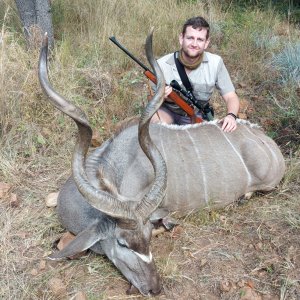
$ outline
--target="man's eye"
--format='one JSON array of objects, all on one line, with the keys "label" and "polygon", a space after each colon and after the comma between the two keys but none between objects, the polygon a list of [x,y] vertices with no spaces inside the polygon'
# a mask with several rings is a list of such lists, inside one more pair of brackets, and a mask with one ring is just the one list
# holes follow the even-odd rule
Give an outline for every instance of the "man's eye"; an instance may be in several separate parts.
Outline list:
[{"label": "man's eye", "polygon": [[119,246],[124,248],[128,248],[128,246],[126,242],[122,240],[117,239],[117,242]]}]

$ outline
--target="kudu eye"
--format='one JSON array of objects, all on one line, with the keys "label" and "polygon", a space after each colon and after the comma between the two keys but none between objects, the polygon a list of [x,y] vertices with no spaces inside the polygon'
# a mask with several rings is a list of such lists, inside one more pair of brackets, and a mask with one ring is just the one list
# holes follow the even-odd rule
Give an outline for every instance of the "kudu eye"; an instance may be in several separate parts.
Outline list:
[{"label": "kudu eye", "polygon": [[128,243],[127,245],[126,241],[118,239],[117,238],[117,242],[119,246],[124,248],[128,248]]}]

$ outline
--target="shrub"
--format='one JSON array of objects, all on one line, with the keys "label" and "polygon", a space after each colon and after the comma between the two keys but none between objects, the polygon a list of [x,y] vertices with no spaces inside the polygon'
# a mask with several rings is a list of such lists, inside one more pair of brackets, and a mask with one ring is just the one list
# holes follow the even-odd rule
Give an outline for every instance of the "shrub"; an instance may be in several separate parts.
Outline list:
[{"label": "shrub", "polygon": [[295,43],[288,43],[284,49],[280,52],[278,54],[274,55],[272,59],[271,64],[273,68],[279,71],[280,77],[283,83],[291,82],[300,87],[300,42]]}]

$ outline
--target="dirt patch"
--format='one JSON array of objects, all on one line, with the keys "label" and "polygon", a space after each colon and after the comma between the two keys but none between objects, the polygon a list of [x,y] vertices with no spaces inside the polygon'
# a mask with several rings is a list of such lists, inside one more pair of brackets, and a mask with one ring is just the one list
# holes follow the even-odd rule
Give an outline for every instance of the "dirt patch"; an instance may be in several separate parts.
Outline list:
[{"label": "dirt patch", "polygon": [[[241,206],[235,205],[223,210],[191,215],[180,223],[181,229],[176,232],[165,232],[152,239],[152,249],[163,283],[163,293],[153,299],[300,299],[300,288],[299,284],[300,266],[299,214],[300,208],[299,190],[295,189],[283,192],[279,190],[269,194],[257,196]],[[16,209],[1,204],[2,233],[1,286],[1,298],[10,299],[70,299],[80,292],[89,299],[145,299],[140,295],[127,295],[128,283],[118,271],[106,258],[90,252],[80,259],[57,262],[50,261],[45,258],[53,249],[55,240],[62,234],[63,230],[60,226],[54,208],[47,208],[41,200],[37,205],[31,204]]]}]

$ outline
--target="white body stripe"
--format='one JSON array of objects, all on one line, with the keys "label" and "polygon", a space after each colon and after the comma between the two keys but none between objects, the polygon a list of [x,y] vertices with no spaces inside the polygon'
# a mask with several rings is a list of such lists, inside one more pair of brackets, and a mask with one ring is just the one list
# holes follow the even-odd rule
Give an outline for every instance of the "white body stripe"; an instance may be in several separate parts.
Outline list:
[{"label": "white body stripe", "polygon": [[205,175],[204,165],[203,167],[201,156],[194,140],[189,131],[186,131],[192,143],[197,156],[198,165],[200,166],[201,173],[204,186],[204,196],[206,204],[208,204],[208,199],[207,186],[206,173]]},{"label": "white body stripe", "polygon": [[228,138],[224,132],[220,127],[218,127],[222,133],[224,137],[232,148],[233,150],[236,154],[237,155],[241,162],[244,167],[247,174],[247,187],[251,186],[251,181],[252,181],[250,172],[249,172],[248,168],[245,163],[244,160],[240,154]]}]

